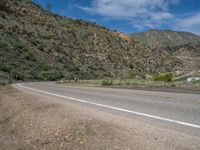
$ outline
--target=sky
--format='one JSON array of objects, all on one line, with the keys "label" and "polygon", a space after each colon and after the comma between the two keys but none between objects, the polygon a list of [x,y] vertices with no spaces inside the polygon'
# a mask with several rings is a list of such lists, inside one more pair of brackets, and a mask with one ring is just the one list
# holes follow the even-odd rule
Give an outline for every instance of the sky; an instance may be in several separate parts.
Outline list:
[{"label": "sky", "polygon": [[179,31],[185,31],[194,33],[200,35],[200,0],[32,0],[33,2],[38,4],[44,8],[47,8],[48,4],[52,5],[51,11],[59,15],[73,18],[78,19],[82,19],[96,23],[107,27],[113,30],[116,30],[127,33],[143,32],[152,29],[158,29],[160,30],[167,29]]}]

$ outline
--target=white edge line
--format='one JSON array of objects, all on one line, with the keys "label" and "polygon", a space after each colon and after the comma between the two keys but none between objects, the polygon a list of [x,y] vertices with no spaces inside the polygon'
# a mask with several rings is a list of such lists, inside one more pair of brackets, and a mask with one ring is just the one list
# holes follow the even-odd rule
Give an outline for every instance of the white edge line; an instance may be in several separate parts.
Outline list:
[{"label": "white edge line", "polygon": [[84,103],[85,103],[101,107],[108,108],[115,110],[116,110],[129,113],[138,115],[147,117],[160,120],[169,122],[174,123],[181,125],[188,126],[188,127],[199,128],[200,130],[200,125],[193,124],[180,121],[170,119],[157,116],[147,114],[143,113],[137,112],[130,110],[125,109],[111,106],[102,104],[98,104],[98,103],[91,102],[84,100],[79,99],[71,97],[69,97],[65,96],[52,93],[36,89],[23,86],[22,85],[18,83],[17,85],[22,88],[37,92],[49,95],[63,98],[68,99],[79,102]]}]

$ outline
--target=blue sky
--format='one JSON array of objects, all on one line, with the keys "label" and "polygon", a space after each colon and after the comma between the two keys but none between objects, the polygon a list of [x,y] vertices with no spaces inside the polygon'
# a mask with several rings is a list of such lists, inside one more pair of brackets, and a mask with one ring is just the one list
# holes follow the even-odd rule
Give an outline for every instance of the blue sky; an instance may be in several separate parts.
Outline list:
[{"label": "blue sky", "polygon": [[168,29],[182,31],[186,31],[194,33],[200,35],[200,0],[34,0],[32,1],[40,5],[45,8],[47,8],[47,4],[52,4],[52,11],[60,15],[80,19],[82,19],[97,23],[107,27],[111,29],[115,29],[122,32],[129,33],[145,31],[151,29]]}]

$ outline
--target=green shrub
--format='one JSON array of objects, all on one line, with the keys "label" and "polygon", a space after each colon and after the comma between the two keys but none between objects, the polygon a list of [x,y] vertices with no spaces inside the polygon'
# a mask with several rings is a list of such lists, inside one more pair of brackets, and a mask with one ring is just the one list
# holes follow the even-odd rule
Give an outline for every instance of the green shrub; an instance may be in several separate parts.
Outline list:
[{"label": "green shrub", "polygon": [[29,61],[33,61],[33,62],[37,60],[33,54],[29,51],[27,52],[23,55],[24,58]]},{"label": "green shrub", "polygon": [[22,82],[25,78],[24,72],[20,69],[12,69],[11,72],[11,77],[17,80],[22,80]]},{"label": "green shrub", "polygon": [[55,36],[53,33],[49,32],[47,33],[41,37],[47,40],[49,40]]},{"label": "green shrub", "polygon": [[5,72],[9,72],[11,68],[10,66],[6,64],[0,63],[0,70]]},{"label": "green shrub", "polygon": [[114,85],[114,81],[109,79],[104,80],[102,82],[102,86],[110,86]]},{"label": "green shrub", "polygon": [[50,81],[54,81],[62,78],[63,77],[63,73],[59,71],[55,70],[49,70],[47,71],[42,71],[42,73],[41,73],[44,78],[44,80]]},{"label": "green shrub", "polygon": [[167,73],[163,74],[159,74],[154,77],[154,80],[157,81],[171,82],[173,78],[173,73]]},{"label": "green shrub", "polygon": [[196,80],[198,81],[192,81],[192,84],[200,85],[200,80]]},{"label": "green shrub", "polygon": [[7,11],[9,10],[8,3],[8,1],[6,0],[1,0],[0,5],[0,10]]},{"label": "green shrub", "polygon": [[136,77],[136,73],[135,72],[131,70],[131,71],[128,72],[127,79],[134,79]]},{"label": "green shrub", "polygon": [[28,49],[27,49],[25,44],[21,42],[17,41],[16,41],[12,43],[13,49],[17,49],[19,52],[23,53],[28,51]]}]

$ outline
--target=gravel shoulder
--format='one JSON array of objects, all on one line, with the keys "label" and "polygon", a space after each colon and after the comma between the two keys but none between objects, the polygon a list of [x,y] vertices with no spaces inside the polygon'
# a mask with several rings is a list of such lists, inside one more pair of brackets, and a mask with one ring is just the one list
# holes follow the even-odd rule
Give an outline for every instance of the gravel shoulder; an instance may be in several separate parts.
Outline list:
[{"label": "gravel shoulder", "polygon": [[0,87],[0,149],[4,150],[33,149],[46,149],[50,150],[61,149],[84,149],[82,150],[94,149],[133,150],[191,150],[200,150],[200,138],[190,136],[186,134],[183,134],[166,129],[153,126],[144,122],[120,116],[115,115],[85,107],[67,102],[61,101],[56,98],[40,94],[11,87],[12,86]]},{"label": "gravel shoulder", "polygon": [[143,86],[144,87],[140,86],[142,87],[138,86],[133,87],[125,86],[113,86],[112,88],[126,89],[139,90],[151,91],[166,92],[182,93],[198,94],[200,94],[200,89],[194,88],[188,87],[190,88],[180,87],[164,87],[148,86],[150,87],[146,86],[147,87]]}]

